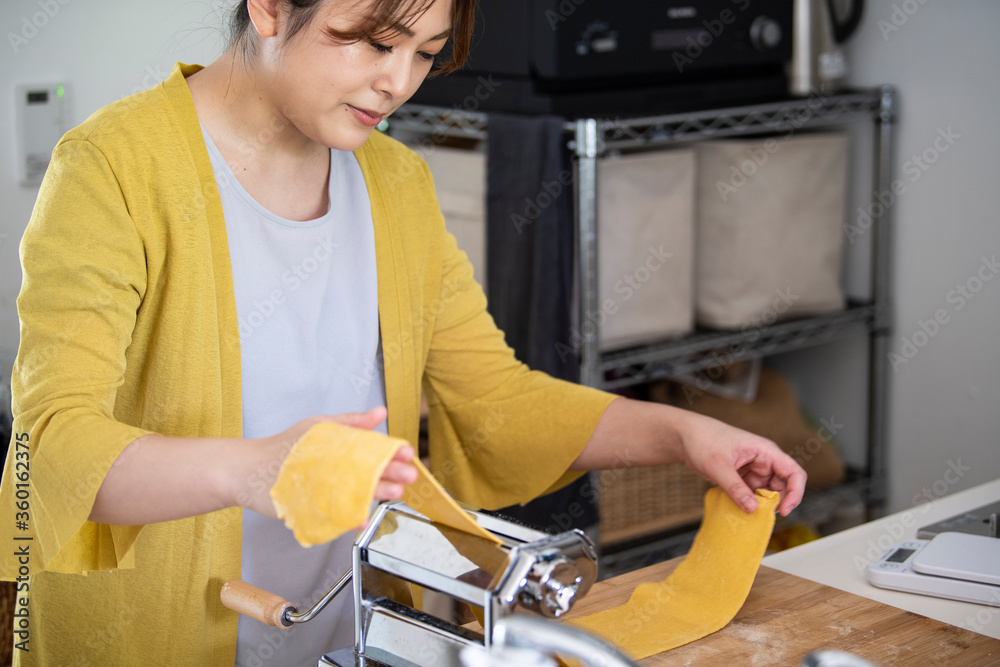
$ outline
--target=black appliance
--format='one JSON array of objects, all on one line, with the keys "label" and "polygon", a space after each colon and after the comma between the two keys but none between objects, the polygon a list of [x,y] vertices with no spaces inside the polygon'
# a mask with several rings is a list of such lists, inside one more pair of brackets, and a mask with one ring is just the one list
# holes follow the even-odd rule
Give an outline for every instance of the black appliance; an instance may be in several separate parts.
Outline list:
[{"label": "black appliance", "polygon": [[665,2],[661,0],[479,0],[470,58],[462,72],[427,80],[412,102],[472,109],[567,115],[658,113],[736,102],[754,102],[783,97],[788,92],[787,64],[792,55],[793,33],[792,1],[786,0],[693,0],[689,2]]}]

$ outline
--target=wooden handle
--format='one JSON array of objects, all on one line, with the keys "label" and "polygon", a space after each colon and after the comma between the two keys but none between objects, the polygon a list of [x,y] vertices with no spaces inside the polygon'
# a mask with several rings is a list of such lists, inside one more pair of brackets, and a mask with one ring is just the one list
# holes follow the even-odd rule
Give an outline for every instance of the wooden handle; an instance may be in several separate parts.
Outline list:
[{"label": "wooden handle", "polygon": [[220,593],[221,601],[227,608],[271,626],[286,629],[291,626],[283,623],[283,615],[286,609],[296,610],[293,605],[279,596],[261,589],[238,579],[234,579],[225,583]]}]

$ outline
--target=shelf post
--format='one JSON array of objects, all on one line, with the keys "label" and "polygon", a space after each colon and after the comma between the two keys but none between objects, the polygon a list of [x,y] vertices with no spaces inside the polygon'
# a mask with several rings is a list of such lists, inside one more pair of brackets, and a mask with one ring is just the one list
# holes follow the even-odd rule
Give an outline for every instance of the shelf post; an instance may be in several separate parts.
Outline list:
[{"label": "shelf post", "polygon": [[869,519],[877,518],[881,514],[886,496],[886,470],[888,369],[887,362],[893,318],[891,298],[892,290],[891,280],[892,214],[890,207],[884,206],[875,197],[892,189],[892,134],[895,122],[895,90],[890,86],[882,86],[880,90],[880,101],[874,119],[874,161],[875,189],[871,206],[874,232],[872,251],[871,293],[875,308],[875,319],[870,342],[869,367],[870,387],[869,394],[868,475],[870,482],[868,509]]},{"label": "shelf post", "polygon": [[580,348],[580,383],[587,386],[601,387],[603,379],[600,374],[599,328],[596,321],[599,307],[597,264],[598,251],[596,197],[597,182],[596,165],[599,151],[597,119],[578,119],[575,124],[575,151],[577,159],[577,204],[576,209],[578,237],[577,242],[577,263],[579,274],[579,315],[578,319]]}]

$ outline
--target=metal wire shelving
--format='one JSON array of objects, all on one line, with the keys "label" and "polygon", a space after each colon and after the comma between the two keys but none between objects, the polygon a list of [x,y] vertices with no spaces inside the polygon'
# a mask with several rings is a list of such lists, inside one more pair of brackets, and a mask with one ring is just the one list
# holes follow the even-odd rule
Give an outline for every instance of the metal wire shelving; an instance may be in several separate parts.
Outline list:
[{"label": "metal wire shelving", "polygon": [[[867,463],[865,470],[853,471],[853,480],[833,490],[810,493],[797,513],[818,518],[832,508],[854,501],[864,502],[870,518],[879,515],[885,494],[885,453],[886,363],[891,322],[890,248],[892,241],[890,210],[873,205],[869,300],[851,303],[842,311],[784,321],[740,331],[700,331],[676,340],[650,341],[645,345],[619,350],[600,350],[600,327],[583,327],[579,348],[582,384],[609,389],[617,389],[720,364],[719,358],[732,362],[791,351],[856,337],[869,337]],[[890,86],[814,95],[759,104],[658,115],[583,117],[565,121],[567,143],[575,158],[577,250],[579,313],[598,313],[597,161],[612,151],[642,150],[727,137],[791,135],[803,129],[831,127],[869,119],[874,125],[872,153],[872,198],[891,187],[892,134],[895,122],[895,92]],[[486,139],[489,115],[481,111],[407,104],[394,114],[391,126],[441,142],[446,138]],[[658,554],[662,556],[689,542],[690,534],[679,533],[636,546],[634,554],[623,552],[607,555],[611,571],[621,571],[625,563]]]}]

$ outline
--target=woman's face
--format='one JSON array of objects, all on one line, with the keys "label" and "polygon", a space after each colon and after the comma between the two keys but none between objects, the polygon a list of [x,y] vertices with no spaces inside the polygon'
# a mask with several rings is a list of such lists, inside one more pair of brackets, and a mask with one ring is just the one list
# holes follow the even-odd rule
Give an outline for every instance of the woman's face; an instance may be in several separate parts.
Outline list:
[{"label": "woman's face", "polygon": [[[443,49],[451,29],[451,0],[434,0],[428,10],[414,22],[393,36],[378,42],[365,41],[349,44],[339,43],[328,34],[327,28],[346,30],[356,26],[371,0],[357,2],[330,0],[320,7],[310,23],[284,45],[274,36],[261,45],[258,68],[275,109],[304,135],[322,145],[339,150],[352,151],[363,145],[376,125],[411,97],[430,71],[433,56]],[[279,22],[278,35],[282,34]]]}]

